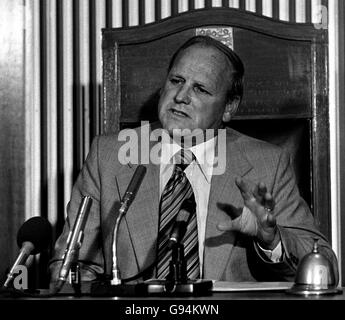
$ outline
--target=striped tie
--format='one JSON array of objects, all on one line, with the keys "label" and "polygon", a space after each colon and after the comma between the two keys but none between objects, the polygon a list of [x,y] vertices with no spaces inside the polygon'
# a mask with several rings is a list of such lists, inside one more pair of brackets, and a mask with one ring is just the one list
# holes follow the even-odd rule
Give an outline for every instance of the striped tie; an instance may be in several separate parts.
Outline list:
[{"label": "striped tie", "polygon": [[[160,208],[160,218],[158,240],[158,255],[157,278],[160,279],[165,279],[169,272],[169,263],[171,259],[171,250],[168,250],[167,246],[171,231],[181,206],[184,199],[190,198],[194,198],[193,190],[184,172],[185,169],[193,159],[193,154],[189,151],[185,151],[182,149],[175,157],[175,162],[177,163],[174,168],[174,171],[163,192],[161,197]],[[197,226],[196,213],[194,212],[188,224],[186,234],[182,242],[185,247],[185,256],[187,263],[187,274],[188,278],[193,279],[199,278],[199,266],[198,243]]]}]

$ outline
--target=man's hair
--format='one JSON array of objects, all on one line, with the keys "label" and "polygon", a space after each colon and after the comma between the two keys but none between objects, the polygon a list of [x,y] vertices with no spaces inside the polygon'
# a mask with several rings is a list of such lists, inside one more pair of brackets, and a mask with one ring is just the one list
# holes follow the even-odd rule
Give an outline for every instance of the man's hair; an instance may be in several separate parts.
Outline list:
[{"label": "man's hair", "polygon": [[188,40],[175,52],[170,61],[168,69],[168,73],[171,70],[176,60],[182,51],[192,46],[197,45],[204,47],[211,47],[217,49],[223,53],[226,57],[230,63],[232,67],[231,73],[232,77],[231,82],[231,86],[228,91],[228,101],[232,101],[235,97],[239,97],[241,102],[243,95],[243,87],[244,67],[243,63],[238,55],[230,48],[225,45],[219,41],[212,38],[208,36],[194,36]]}]

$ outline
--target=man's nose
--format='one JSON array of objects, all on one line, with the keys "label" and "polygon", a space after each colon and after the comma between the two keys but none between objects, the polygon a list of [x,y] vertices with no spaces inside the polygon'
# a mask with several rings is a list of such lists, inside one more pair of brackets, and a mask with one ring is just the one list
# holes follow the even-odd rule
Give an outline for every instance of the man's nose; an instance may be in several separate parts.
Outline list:
[{"label": "man's nose", "polygon": [[181,86],[176,93],[175,97],[175,101],[176,103],[180,103],[189,104],[191,101],[190,94],[190,90],[188,86],[184,85],[185,86]]}]

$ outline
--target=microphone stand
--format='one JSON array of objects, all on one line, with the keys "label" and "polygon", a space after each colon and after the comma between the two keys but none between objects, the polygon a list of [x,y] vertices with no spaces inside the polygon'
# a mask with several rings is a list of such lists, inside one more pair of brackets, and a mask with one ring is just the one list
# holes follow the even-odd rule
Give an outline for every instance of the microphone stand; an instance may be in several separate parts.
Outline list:
[{"label": "microphone stand", "polygon": [[194,280],[188,279],[187,270],[187,262],[185,257],[183,239],[187,230],[187,226],[192,214],[195,214],[196,206],[194,196],[191,198],[185,199],[181,205],[178,216],[176,219],[175,224],[172,230],[169,241],[167,246],[168,250],[172,250],[171,257],[169,264],[169,273],[165,280],[157,279],[148,280],[142,285],[141,290],[145,292],[148,295],[195,295],[205,295],[210,293],[213,285],[213,282],[209,280]]},{"label": "microphone stand", "polygon": [[113,257],[112,280],[98,280],[94,281],[91,285],[91,296],[133,296],[137,295],[136,288],[136,284],[127,284],[123,283],[118,265],[117,252],[117,240],[120,223],[122,219],[125,215],[129,207],[128,199],[125,197],[119,210],[119,214],[116,220],[114,228],[114,236]]},{"label": "microphone stand", "polygon": [[139,285],[138,291],[145,295],[166,296],[198,296],[211,294],[213,283],[211,280],[192,280],[187,278],[187,265],[184,253],[184,246],[179,240],[171,247],[172,253],[172,257],[169,263],[169,274],[165,280],[155,279],[149,280]]},{"label": "microphone stand", "polygon": [[171,285],[175,286],[179,284],[182,284],[187,283],[188,279],[187,274],[187,266],[184,254],[184,245],[180,243],[175,243],[172,248],[172,258],[170,262],[169,263],[169,273],[166,279],[167,283],[167,286],[171,287]]},{"label": "microphone stand", "polygon": [[78,297],[82,296],[81,283],[80,265],[79,264],[78,262],[73,262],[71,266],[70,273],[70,282],[74,291],[76,296]]},{"label": "microphone stand", "polygon": [[86,222],[91,206],[92,202],[92,198],[89,196],[84,196],[80,205],[77,216],[72,229],[69,234],[67,241],[67,245],[62,259],[62,264],[59,271],[59,275],[57,280],[53,289],[54,294],[58,293],[63,287],[68,277],[72,286],[75,291],[76,295],[81,295],[81,286],[80,267],[78,261],[79,251],[82,245],[83,239],[84,230]]},{"label": "microphone stand", "polygon": [[139,165],[134,173],[127,189],[121,201],[121,205],[119,209],[119,213],[116,220],[114,228],[113,237],[113,257],[112,278],[109,283],[109,280],[98,280],[94,281],[91,285],[91,296],[133,296],[138,295],[137,288],[137,284],[125,284],[121,277],[120,270],[118,265],[117,252],[117,244],[119,228],[121,222],[123,218],[126,214],[135,197],[142,182],[146,173],[146,167],[142,165]]}]

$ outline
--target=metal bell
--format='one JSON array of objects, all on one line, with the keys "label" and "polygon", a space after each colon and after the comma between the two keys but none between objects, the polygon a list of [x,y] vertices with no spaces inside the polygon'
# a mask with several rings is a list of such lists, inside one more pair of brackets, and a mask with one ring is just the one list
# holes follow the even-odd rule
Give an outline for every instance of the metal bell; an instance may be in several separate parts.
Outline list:
[{"label": "metal bell", "polygon": [[336,277],[332,264],[324,255],[319,252],[318,245],[318,239],[313,239],[315,240],[312,252],[304,256],[297,269],[294,285],[286,292],[290,294],[301,295],[314,295],[333,294],[342,293],[341,289],[337,288]]}]

